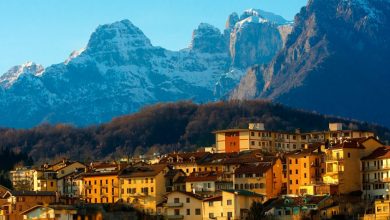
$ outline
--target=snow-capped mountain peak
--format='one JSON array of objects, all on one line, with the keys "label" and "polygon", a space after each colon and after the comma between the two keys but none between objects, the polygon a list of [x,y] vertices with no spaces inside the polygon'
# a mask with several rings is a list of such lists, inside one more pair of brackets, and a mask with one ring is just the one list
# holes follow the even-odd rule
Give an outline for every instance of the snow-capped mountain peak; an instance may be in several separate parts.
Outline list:
[{"label": "snow-capped mountain peak", "polygon": [[7,88],[11,86],[23,75],[28,75],[41,76],[45,69],[42,65],[36,64],[33,62],[29,61],[25,63],[20,65],[18,65],[13,67],[5,73],[0,77],[0,86],[5,87]]},{"label": "snow-capped mountain peak", "polygon": [[85,47],[78,50],[74,50],[64,62],[66,64],[67,64],[72,60],[79,56],[80,55],[84,52],[86,48]]}]

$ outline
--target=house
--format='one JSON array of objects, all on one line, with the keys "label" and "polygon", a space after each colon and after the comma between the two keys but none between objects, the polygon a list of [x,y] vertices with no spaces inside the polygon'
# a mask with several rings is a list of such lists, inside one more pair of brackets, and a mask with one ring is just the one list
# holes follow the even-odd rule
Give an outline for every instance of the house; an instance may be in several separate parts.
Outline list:
[{"label": "house", "polygon": [[213,192],[222,190],[227,189],[231,189],[233,188],[233,184],[232,182],[223,180],[221,172],[211,171],[204,171],[202,172],[194,172],[187,176],[185,180],[186,182],[186,191],[189,192],[205,194],[212,194]]},{"label": "house", "polygon": [[361,159],[369,155],[376,149],[383,146],[383,144],[373,137],[363,138],[351,139],[342,141],[337,144],[330,147],[326,150],[326,168],[325,173],[323,176],[323,182],[326,184],[334,184],[338,185],[338,190],[340,194],[347,194],[353,192],[362,190],[362,179],[361,175],[355,175],[361,172]]},{"label": "house", "polygon": [[120,189],[120,199],[124,202],[130,204],[136,208],[145,212],[152,215],[156,214],[157,209],[157,205],[163,201],[163,197],[171,187],[167,187],[167,183],[171,177],[170,168],[165,164],[155,164],[151,165],[130,166],[124,169],[119,173]]},{"label": "house", "polygon": [[37,205],[48,205],[57,202],[59,197],[58,193],[50,191],[7,191],[2,197],[8,201],[1,207],[4,217],[9,220],[22,220],[23,216],[21,213]]},{"label": "house", "polygon": [[265,199],[263,195],[249,191],[245,190],[222,190],[222,201],[223,213],[221,219],[232,220],[245,219],[253,202],[264,202]]},{"label": "house", "polygon": [[233,178],[234,189],[239,190],[246,190],[254,192],[260,194],[264,195],[268,198],[276,197],[281,193],[282,189],[282,172],[283,166],[281,160],[278,158],[274,158],[270,160],[264,160],[255,164],[243,164],[238,167],[234,172],[234,180]]},{"label": "house", "polygon": [[189,192],[174,191],[167,194],[167,201],[164,205],[165,209],[164,217],[169,220],[171,219],[196,220],[203,220],[202,207],[202,202],[204,198],[200,195]]},{"label": "house", "polygon": [[390,190],[390,146],[383,146],[385,147],[380,147],[375,150],[369,155],[361,159],[362,175],[363,187],[362,185],[363,197],[365,199],[372,200],[379,199],[383,199],[390,200],[389,188]]},{"label": "house", "polygon": [[224,207],[223,206],[223,202],[222,195],[217,195],[209,198],[205,198],[203,201],[203,219],[222,219],[223,217],[223,211]]},{"label": "house", "polygon": [[198,171],[202,171],[202,168],[198,167],[199,162],[204,158],[210,155],[210,153],[206,152],[184,152],[182,153],[172,153],[162,157],[159,163],[161,164],[165,164],[169,165],[174,168],[172,169],[178,170],[182,170],[188,175],[194,172]]},{"label": "house", "polygon": [[37,205],[20,213],[20,215],[22,215],[24,219],[44,220],[53,219],[60,220],[64,219],[69,220],[74,220],[73,215],[77,214],[77,210],[73,207],[72,206],[58,205],[42,206],[44,205]]}]

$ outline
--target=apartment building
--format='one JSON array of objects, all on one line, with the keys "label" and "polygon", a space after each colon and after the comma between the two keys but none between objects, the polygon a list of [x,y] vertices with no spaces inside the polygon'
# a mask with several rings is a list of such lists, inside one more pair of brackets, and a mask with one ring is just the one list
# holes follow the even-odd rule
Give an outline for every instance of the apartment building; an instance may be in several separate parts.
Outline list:
[{"label": "apartment building", "polygon": [[82,187],[82,192],[83,198],[86,203],[116,203],[119,199],[119,181],[118,176],[119,172],[122,168],[120,164],[112,163],[100,163],[96,164],[91,164],[88,171],[82,174],[82,180],[83,184]]},{"label": "apartment building", "polygon": [[18,167],[14,170],[10,171],[10,178],[14,189],[19,190],[25,190],[30,191],[34,190],[34,170],[29,167]]},{"label": "apartment building", "polygon": [[250,191],[244,190],[223,190],[222,193],[222,219],[230,220],[241,219],[246,219],[248,213],[251,206],[253,202],[264,202],[264,195],[258,194]]},{"label": "apartment building", "polygon": [[155,164],[153,165],[130,166],[124,169],[119,173],[120,189],[120,197],[122,201],[130,204],[136,208],[150,214],[156,214],[157,209],[157,205],[163,201],[163,196],[169,191],[170,187],[167,186],[168,179],[171,169],[165,164]]},{"label": "apartment building", "polygon": [[308,190],[309,186],[314,186],[317,184],[322,183],[322,176],[325,172],[325,153],[321,149],[321,145],[313,146],[307,146],[306,144],[306,148],[286,155],[287,169],[287,193],[292,194],[301,195],[311,193],[309,192],[313,190]]},{"label": "apartment building", "polygon": [[383,199],[390,200],[390,191],[389,193],[390,186],[390,146],[383,146],[385,147],[380,147],[375,150],[369,155],[361,159],[362,175],[362,184],[363,198],[371,200],[376,199]]},{"label": "apartment building", "polygon": [[362,179],[361,175],[356,175],[361,172],[361,163],[360,159],[369,155],[376,149],[383,146],[378,140],[372,137],[368,138],[363,138],[344,140],[326,150],[326,168],[325,173],[323,177],[323,182],[326,184],[334,184],[338,185],[338,190],[340,194],[347,194],[356,191],[360,191],[362,188]]},{"label": "apartment building", "polygon": [[226,189],[233,189],[233,183],[229,181],[224,180],[221,172],[211,171],[205,171],[203,172],[194,172],[192,173],[185,179],[186,183],[186,191],[189,192],[204,194],[210,194],[214,192]]}]

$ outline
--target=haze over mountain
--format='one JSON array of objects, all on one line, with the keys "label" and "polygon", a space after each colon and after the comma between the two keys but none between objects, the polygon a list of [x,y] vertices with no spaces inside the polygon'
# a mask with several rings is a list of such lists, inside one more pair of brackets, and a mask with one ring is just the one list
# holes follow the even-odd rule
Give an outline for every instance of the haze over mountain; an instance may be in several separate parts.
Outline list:
[{"label": "haze over mountain", "polygon": [[286,45],[273,59],[270,64],[251,68],[235,90],[230,95],[230,99],[242,99],[265,98],[274,100],[295,107],[374,122],[390,126],[389,107],[390,94],[388,90],[390,83],[390,70],[389,66],[390,54],[390,0],[310,0],[296,17],[294,27],[287,40]]},{"label": "haze over mountain", "polygon": [[85,125],[109,121],[113,117],[137,111],[143,106],[161,102],[184,100],[191,100],[202,103],[217,100],[225,96],[236,86],[248,67],[268,63],[284,45],[285,36],[289,33],[288,22],[281,17],[267,12],[252,9],[246,11],[240,16],[234,13],[229,18],[226,29],[222,32],[209,24],[202,23],[194,30],[191,44],[188,48],[178,51],[170,51],[160,47],[153,46],[150,41],[139,28],[127,20],[99,26],[91,36],[86,47],[71,54],[65,62],[44,68],[32,62],[11,68],[7,73],[0,77],[0,115],[5,116],[0,118],[0,125],[11,127],[31,127],[44,122],[55,123],[71,123],[77,125]]}]

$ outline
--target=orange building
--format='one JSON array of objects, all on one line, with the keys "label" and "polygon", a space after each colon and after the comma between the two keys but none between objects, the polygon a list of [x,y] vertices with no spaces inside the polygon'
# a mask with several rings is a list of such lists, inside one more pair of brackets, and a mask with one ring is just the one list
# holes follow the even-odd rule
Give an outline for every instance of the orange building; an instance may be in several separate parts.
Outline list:
[{"label": "orange building", "polygon": [[267,199],[279,196],[282,191],[282,176],[283,166],[281,160],[278,158],[273,159],[275,160],[264,162],[266,161],[255,164],[242,164],[235,170],[234,175],[233,183],[236,190],[246,190],[254,192],[266,196]]},{"label": "orange building", "polygon": [[308,147],[305,149],[286,155],[287,167],[287,193],[300,195],[301,194],[316,194],[312,192],[308,192],[306,186],[312,186],[322,182],[322,176],[325,172],[325,153],[321,151],[321,147],[319,146],[317,147]]}]

